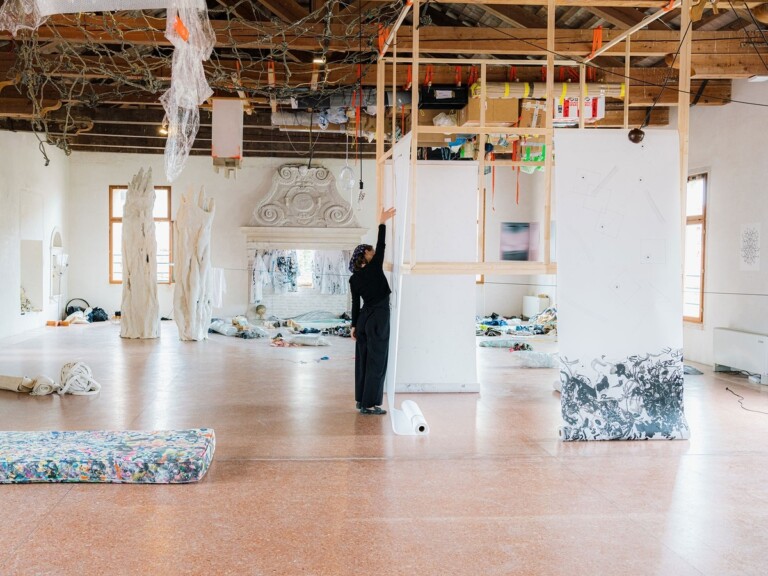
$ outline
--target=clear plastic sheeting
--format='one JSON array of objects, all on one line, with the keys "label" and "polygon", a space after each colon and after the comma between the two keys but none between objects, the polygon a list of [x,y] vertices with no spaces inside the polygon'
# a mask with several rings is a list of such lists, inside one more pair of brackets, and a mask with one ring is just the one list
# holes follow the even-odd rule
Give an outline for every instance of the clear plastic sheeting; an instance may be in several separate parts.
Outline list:
[{"label": "clear plastic sheeting", "polygon": [[129,10],[159,9],[163,9],[167,8],[171,0],[35,0],[41,14],[46,16],[53,14]]},{"label": "clear plastic sheeting", "polygon": [[165,168],[168,181],[172,183],[181,172],[194,142],[199,126],[199,106],[213,94],[205,76],[203,62],[209,58],[215,43],[215,35],[209,20],[206,5],[203,0],[173,0],[167,10],[166,29],[165,35],[174,46],[171,87],[160,99],[166,113],[168,134],[165,150]]},{"label": "clear plastic sheeting", "polygon": [[45,21],[46,17],[40,13],[37,4],[34,0],[6,0],[4,4],[0,7],[0,30],[9,30],[14,37],[20,29],[36,29]]},{"label": "clear plastic sheeting", "polygon": [[28,29],[35,30],[51,15],[55,14],[110,11],[123,10],[166,9],[171,0],[6,0],[0,10],[0,30],[8,30],[15,36],[20,29]]}]

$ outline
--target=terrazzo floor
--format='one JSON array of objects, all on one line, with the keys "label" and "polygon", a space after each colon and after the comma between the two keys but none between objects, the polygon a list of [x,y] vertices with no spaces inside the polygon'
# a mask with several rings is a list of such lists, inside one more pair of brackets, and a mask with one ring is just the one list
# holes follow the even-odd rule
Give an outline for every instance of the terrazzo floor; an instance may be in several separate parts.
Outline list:
[{"label": "terrazzo floor", "polygon": [[214,336],[202,343],[179,342],[174,323],[163,322],[161,339],[149,341],[121,340],[118,326],[110,323],[41,329],[0,341],[0,374],[57,376],[62,364],[78,358],[90,366],[103,389],[97,396],[31,397],[0,391],[0,430],[215,428],[217,440],[214,462],[202,482],[188,485],[0,485],[0,504],[6,527],[0,542],[0,575],[354,575],[717,575],[764,575],[768,521],[768,414],[744,411],[726,386],[744,397],[744,406],[768,413],[768,395],[742,377],[715,375],[704,365],[702,376],[686,376],[685,401],[692,438],[688,441],[562,443],[558,438],[559,397],[552,387],[558,371],[515,369],[506,349],[477,348],[481,393],[407,395],[418,402],[432,430],[428,436],[400,437],[393,434],[389,417],[363,416],[353,409],[353,341],[332,336],[326,348],[270,348],[267,342]]}]

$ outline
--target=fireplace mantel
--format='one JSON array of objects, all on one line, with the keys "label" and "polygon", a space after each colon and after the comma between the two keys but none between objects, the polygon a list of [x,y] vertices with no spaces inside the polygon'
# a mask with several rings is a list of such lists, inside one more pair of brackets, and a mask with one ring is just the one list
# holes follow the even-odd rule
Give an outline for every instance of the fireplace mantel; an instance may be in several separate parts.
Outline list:
[{"label": "fireplace mantel", "polygon": [[249,248],[255,245],[262,249],[328,249],[352,250],[359,244],[367,229],[361,228],[278,227],[270,226],[260,226],[258,227],[243,227],[239,228],[246,238],[246,243]]}]

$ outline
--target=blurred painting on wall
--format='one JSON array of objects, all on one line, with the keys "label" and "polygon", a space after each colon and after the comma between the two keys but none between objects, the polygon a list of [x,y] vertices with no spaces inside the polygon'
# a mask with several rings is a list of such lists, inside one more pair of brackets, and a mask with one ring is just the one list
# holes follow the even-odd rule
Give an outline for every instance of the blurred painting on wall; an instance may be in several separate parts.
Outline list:
[{"label": "blurred painting on wall", "polygon": [[504,261],[539,261],[539,223],[501,222],[500,247],[500,259]]}]

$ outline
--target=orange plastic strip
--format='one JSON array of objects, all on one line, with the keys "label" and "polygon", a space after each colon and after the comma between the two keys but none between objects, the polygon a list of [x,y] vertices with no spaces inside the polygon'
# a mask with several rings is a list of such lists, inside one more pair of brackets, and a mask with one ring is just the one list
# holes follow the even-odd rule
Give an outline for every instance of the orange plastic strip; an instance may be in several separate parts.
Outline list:
[{"label": "orange plastic strip", "polygon": [[599,26],[593,30],[592,49],[589,59],[593,58],[596,51],[602,47],[603,37],[603,30],[602,26]]},{"label": "orange plastic strip", "polygon": [[186,42],[188,42],[189,36],[189,31],[177,13],[174,25],[174,29],[178,34],[180,38],[181,38]]}]

